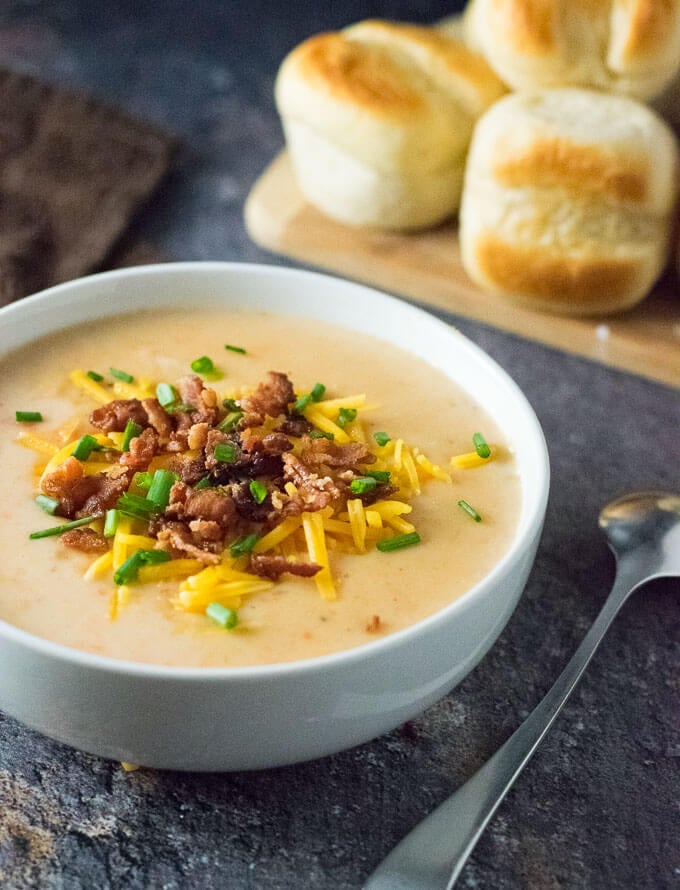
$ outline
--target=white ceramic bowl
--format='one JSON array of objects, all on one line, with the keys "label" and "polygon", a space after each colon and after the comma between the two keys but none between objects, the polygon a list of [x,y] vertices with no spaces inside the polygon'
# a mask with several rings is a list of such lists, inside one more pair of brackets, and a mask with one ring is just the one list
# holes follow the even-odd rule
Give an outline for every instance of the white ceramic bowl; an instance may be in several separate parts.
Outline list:
[{"label": "white ceramic bowl", "polygon": [[144,307],[191,305],[237,306],[321,319],[374,334],[424,358],[473,395],[497,421],[514,447],[522,484],[523,501],[517,533],[508,552],[485,578],[453,604],[415,626],[348,651],[304,661],[267,666],[215,669],[171,668],[113,660],[50,643],[0,621],[0,709],[49,736],[94,754],[153,767],[192,770],[235,770],[271,767],[323,756],[372,739],[416,715],[454,687],[489,650],[516,606],[533,562],[544,518],[549,480],[547,452],[539,423],[521,391],[494,361],[454,329],[406,303],[344,280],[276,267],[219,263],[180,263],[119,270],[60,285],[0,310],[0,355],[68,325]]}]

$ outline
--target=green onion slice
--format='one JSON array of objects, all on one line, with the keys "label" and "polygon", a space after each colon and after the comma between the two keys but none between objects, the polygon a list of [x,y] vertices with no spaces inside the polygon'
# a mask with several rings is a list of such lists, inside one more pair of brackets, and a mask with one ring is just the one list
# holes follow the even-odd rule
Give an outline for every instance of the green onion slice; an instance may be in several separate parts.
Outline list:
[{"label": "green onion slice", "polygon": [[461,499],[457,501],[457,505],[469,516],[476,522],[481,522],[482,518],[481,516],[474,507],[470,505],[467,501]]},{"label": "green onion slice", "polygon": [[71,455],[80,461],[87,461],[92,451],[96,449],[98,444],[94,436],[86,434],[79,439],[73,452]]},{"label": "green onion slice", "polygon": [[111,366],[109,370],[112,377],[116,379],[129,384],[134,382],[134,376],[128,373],[123,370],[112,367]]},{"label": "green onion slice", "polygon": [[132,439],[141,435],[142,431],[142,427],[132,420],[128,420],[123,435],[121,446],[121,451],[126,452],[130,451],[130,443]]},{"label": "green onion slice", "polygon": [[338,416],[335,422],[342,428],[356,419],[357,415],[357,409],[353,408],[347,408],[343,407],[339,409]]},{"label": "green onion slice", "polygon": [[93,516],[89,516],[74,520],[66,523],[29,534],[29,539],[36,539],[59,535],[69,530],[81,527],[89,524],[94,521],[97,517]]},{"label": "green onion slice", "polygon": [[238,411],[240,410],[239,406],[236,400],[227,397],[222,400],[223,407],[229,412]]},{"label": "green onion slice", "polygon": [[261,504],[267,498],[268,490],[264,484],[257,480],[253,480],[250,482],[249,489],[251,494],[256,503]]},{"label": "green onion slice", "polygon": [[194,490],[200,490],[212,487],[210,476],[206,475],[195,484]]},{"label": "green onion slice", "polygon": [[163,408],[173,405],[179,401],[179,395],[175,387],[170,384],[161,382],[156,386],[156,398]]},{"label": "green onion slice", "polygon": [[352,493],[361,495],[372,492],[376,487],[378,483],[376,479],[372,477],[367,476],[365,477],[361,477],[353,480],[350,485],[350,490]]},{"label": "green onion slice", "polygon": [[390,471],[370,470],[365,471],[365,476],[370,477],[374,479],[379,483],[390,483],[391,475]]},{"label": "green onion slice", "polygon": [[328,432],[317,429],[313,429],[309,434],[309,438],[314,439],[325,438],[331,441],[335,438],[333,432]]},{"label": "green onion slice", "polygon": [[223,432],[231,432],[235,430],[243,416],[243,411],[231,411],[226,416],[218,425],[218,429]]},{"label": "green onion slice", "polygon": [[491,452],[490,448],[482,434],[478,432],[473,434],[472,440],[477,454],[480,458],[486,459],[490,456]]},{"label": "green onion slice", "polygon": [[151,501],[157,506],[159,510],[164,510],[168,505],[170,498],[170,491],[175,482],[178,481],[178,475],[167,469],[160,468],[155,471],[147,495],[147,499]]},{"label": "green onion slice", "polygon": [[41,422],[43,419],[41,412],[37,411],[16,411],[15,416],[16,422],[24,423]]},{"label": "green onion slice", "polygon": [[47,496],[43,494],[38,494],[35,499],[37,505],[45,512],[51,515],[54,515],[60,504],[59,500]]},{"label": "green onion slice", "polygon": [[310,392],[311,397],[314,402],[318,402],[322,400],[325,393],[326,389],[325,385],[321,383],[316,383]]},{"label": "green onion slice", "polygon": [[225,344],[225,350],[240,354],[246,354],[246,350],[244,348],[230,344]]},{"label": "green onion slice", "polygon": [[164,550],[157,550],[139,549],[126,559],[114,573],[113,577],[114,583],[118,585],[127,584],[135,580],[138,576],[139,569],[144,565],[158,564],[169,561],[171,558],[170,554]]},{"label": "green onion slice", "polygon": [[191,369],[196,373],[205,374],[215,373],[215,366],[213,361],[207,356],[201,356],[191,362]]},{"label": "green onion slice", "polygon": [[296,413],[302,414],[306,409],[312,401],[312,397],[311,392],[299,397],[295,403],[292,410]]},{"label": "green onion slice", "polygon": [[230,443],[220,443],[215,446],[214,451],[214,457],[218,462],[231,463],[235,462],[237,455],[237,449],[235,445]]},{"label": "green onion slice", "polygon": [[104,376],[92,370],[86,371],[86,376],[92,380],[96,382],[101,382],[104,380]]},{"label": "green onion slice", "polygon": [[155,514],[159,512],[159,508],[154,502],[147,498],[127,492],[120,497],[116,506],[120,513],[127,516],[147,521]]},{"label": "green onion slice", "polygon": [[152,483],[153,477],[153,473],[147,471],[135,473],[133,477],[133,483],[138,487],[146,491],[148,491]]},{"label": "green onion slice", "polygon": [[230,554],[234,559],[249,554],[259,539],[257,534],[253,533],[237,539],[230,545]]},{"label": "green onion slice", "polygon": [[389,443],[391,441],[391,437],[386,432],[382,431],[378,431],[373,434],[373,437],[377,444],[382,447]]},{"label": "green onion slice", "polygon": [[412,532],[398,535],[379,541],[376,546],[382,552],[389,552],[418,544],[422,540],[417,532]]},{"label": "green onion slice", "polygon": [[233,629],[238,623],[238,617],[237,612],[222,605],[216,602],[211,602],[206,609],[206,615],[223,628],[229,630]]},{"label": "green onion slice", "polygon": [[108,538],[113,537],[116,533],[118,526],[120,514],[116,508],[106,510],[104,527],[103,531],[104,537]]}]

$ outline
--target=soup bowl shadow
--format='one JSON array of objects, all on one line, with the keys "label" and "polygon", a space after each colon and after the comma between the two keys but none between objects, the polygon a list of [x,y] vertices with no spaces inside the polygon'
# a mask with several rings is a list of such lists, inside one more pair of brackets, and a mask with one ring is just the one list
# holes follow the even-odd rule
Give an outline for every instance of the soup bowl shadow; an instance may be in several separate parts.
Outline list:
[{"label": "soup bowl shadow", "polygon": [[522,499],[516,531],[510,546],[487,575],[457,600],[420,623],[356,648],[303,661],[251,667],[175,668],[105,658],[52,643],[0,621],[0,709],[45,735],[96,755],[151,767],[184,770],[238,770],[268,768],[321,757],[373,739],[420,713],[458,684],[491,647],[512,614],[528,578],[542,530],[549,488],[549,468],[544,436],[532,408],[515,383],[489,356],[451,327],[407,303],[362,286],[320,274],[269,266],[200,262],[137,267],[90,276],[52,288],[0,310],[0,357],[14,348],[29,349],[37,338],[79,323],[148,308],[205,306],[267,311],[329,322],[386,340],[428,361],[474,397],[494,419],[511,444],[521,483]]}]

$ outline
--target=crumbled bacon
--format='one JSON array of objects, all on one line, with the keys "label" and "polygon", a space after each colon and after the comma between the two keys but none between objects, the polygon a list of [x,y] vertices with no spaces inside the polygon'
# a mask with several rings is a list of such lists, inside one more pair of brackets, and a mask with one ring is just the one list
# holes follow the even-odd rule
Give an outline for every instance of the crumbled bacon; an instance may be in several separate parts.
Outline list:
[{"label": "crumbled bacon", "polygon": [[295,562],[289,560],[282,556],[262,554],[250,554],[249,570],[258,576],[277,581],[283,573],[287,573],[302,577],[312,577],[323,567],[315,563]]},{"label": "crumbled bacon", "polygon": [[261,425],[266,416],[274,418],[288,413],[288,407],[295,399],[294,387],[287,375],[279,372],[269,371],[265,380],[260,383],[252,394],[241,399],[240,404],[241,409],[244,413],[244,417],[241,423],[243,428]]},{"label": "crumbled bacon", "polygon": [[67,547],[80,550],[87,553],[105,553],[108,549],[108,544],[105,538],[100,534],[91,528],[76,528],[68,531],[62,534],[60,539],[62,544]]},{"label": "crumbled bacon", "polygon": [[345,444],[340,444],[325,438],[312,439],[306,436],[303,440],[300,455],[302,462],[312,469],[325,468],[337,471],[348,469],[354,469],[362,465],[375,463],[376,458],[364,443],[352,442]]},{"label": "crumbled bacon", "polygon": [[158,439],[160,444],[165,445],[169,441],[173,431],[173,425],[171,417],[164,409],[156,398],[149,398],[142,401],[143,407],[147,414],[148,422],[158,434]]},{"label": "crumbled bacon", "polygon": [[338,501],[346,490],[347,486],[333,479],[329,476],[321,476],[308,468],[301,460],[291,453],[283,454],[284,478],[288,481],[292,481],[296,487],[298,493],[287,502],[283,512],[288,515],[294,515],[306,511],[318,511],[333,503]]},{"label": "crumbled bacon", "polygon": [[248,428],[241,433],[241,445],[245,452],[263,452],[277,455],[293,449],[293,444],[287,436],[280,432],[273,432],[260,435],[256,429]]},{"label": "crumbled bacon", "polygon": [[303,415],[297,414],[288,414],[284,420],[279,425],[276,431],[292,437],[299,438],[309,433],[313,430],[313,424],[306,419]]},{"label": "crumbled bacon", "polygon": [[146,471],[158,448],[158,435],[152,427],[147,427],[140,435],[131,439],[128,452],[124,452],[121,456],[120,463],[135,472],[139,472]]},{"label": "crumbled bacon", "polygon": [[58,513],[68,518],[79,518],[87,516],[100,516],[115,505],[118,499],[128,488],[130,479],[125,475],[116,478],[103,474],[84,475],[82,464],[75,457],[69,457],[51,472],[44,477],[41,483],[41,489],[43,493],[59,501]]},{"label": "crumbled bacon", "polygon": [[182,522],[176,521],[161,521],[156,534],[158,545],[161,549],[169,550],[173,556],[194,558],[205,564],[219,564],[220,558],[221,542],[203,539],[200,532],[195,532]]},{"label": "crumbled bacon", "polygon": [[105,432],[123,432],[128,422],[132,421],[143,427],[148,424],[148,416],[142,403],[138,398],[123,400],[113,400],[92,411],[89,422],[95,427]]}]

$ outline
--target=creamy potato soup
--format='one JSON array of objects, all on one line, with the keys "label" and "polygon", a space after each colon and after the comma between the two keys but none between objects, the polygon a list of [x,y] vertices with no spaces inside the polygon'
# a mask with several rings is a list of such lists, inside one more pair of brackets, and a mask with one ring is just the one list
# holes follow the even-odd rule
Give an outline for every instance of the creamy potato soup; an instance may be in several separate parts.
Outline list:
[{"label": "creamy potato soup", "polygon": [[[0,459],[9,487],[2,503],[3,557],[0,567],[0,619],[43,638],[99,655],[163,665],[209,667],[267,664],[310,658],[358,646],[414,624],[454,601],[491,569],[510,545],[520,510],[520,484],[511,448],[483,407],[425,362],[389,344],[328,324],[259,313],[163,310],[78,326],[40,341],[0,361]],[[62,534],[30,538],[30,534],[74,524]],[[41,421],[24,420],[18,412],[40,412]]]}]

